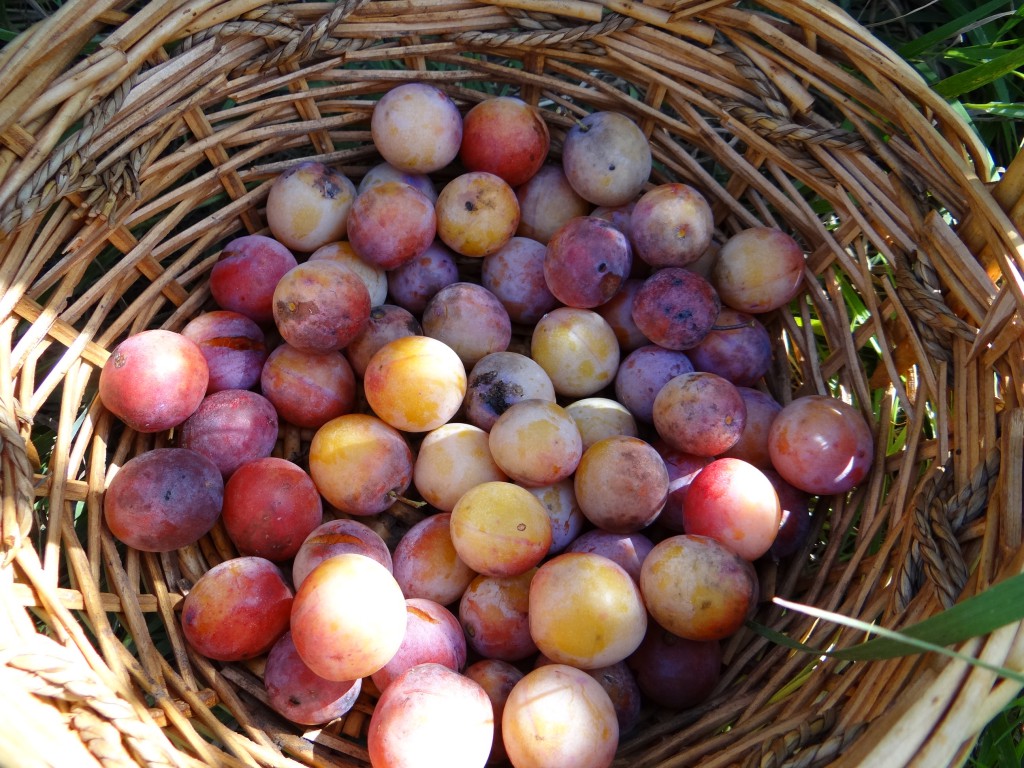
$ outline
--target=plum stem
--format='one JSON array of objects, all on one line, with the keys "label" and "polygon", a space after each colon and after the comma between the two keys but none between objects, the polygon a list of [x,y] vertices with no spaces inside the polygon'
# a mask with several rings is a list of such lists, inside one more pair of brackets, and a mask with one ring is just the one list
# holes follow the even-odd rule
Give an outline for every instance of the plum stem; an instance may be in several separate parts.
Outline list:
[{"label": "plum stem", "polygon": [[388,492],[388,496],[395,501],[399,501],[409,506],[417,509],[428,505],[426,501],[419,501],[408,498],[393,490]]}]

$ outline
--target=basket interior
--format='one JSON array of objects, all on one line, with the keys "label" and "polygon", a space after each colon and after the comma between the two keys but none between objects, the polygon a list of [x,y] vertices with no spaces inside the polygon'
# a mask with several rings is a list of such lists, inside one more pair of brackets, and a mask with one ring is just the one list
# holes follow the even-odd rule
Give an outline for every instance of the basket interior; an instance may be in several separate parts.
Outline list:
[{"label": "basket interior", "polygon": [[[127,708],[122,720],[81,697],[40,688],[44,665],[22,656],[19,669],[37,694],[63,712],[87,712],[119,729],[107,739],[132,760],[205,765],[366,765],[365,730],[376,695],[368,688],[349,716],[313,733],[288,724],[266,707],[258,663],[215,665],[187,648],[176,617],[183,591],[210,567],[236,554],[222,527],[187,549],[162,555],[140,553],[117,544],[102,523],[102,493],[112,470],[148,448],[173,444],[174,435],[143,436],[124,429],[95,398],[98,371],[118,340],[147,328],[177,329],[213,304],[206,281],[223,243],[237,235],[267,232],[264,207],[271,180],[301,159],[322,159],[357,180],[380,159],[370,141],[369,118],[376,99],[398,83],[429,80],[464,109],[492,95],[515,95],[541,108],[551,130],[553,158],[573,121],[596,109],[626,112],[648,134],[655,161],[651,184],[679,180],[698,188],[713,205],[717,240],[760,223],[790,232],[808,252],[805,288],[791,308],[762,318],[775,343],[775,361],[762,386],[782,403],[803,394],[828,394],[854,403],[873,424],[877,459],[869,478],[848,495],[814,501],[814,532],[803,550],[781,562],[758,563],[763,600],[754,620],[816,647],[851,645],[864,636],[771,604],[775,596],[897,628],[930,616],[1020,566],[1020,480],[1000,456],[1020,457],[1018,302],[1019,234],[990,189],[984,150],[970,131],[893,55],[831,5],[770,0],[751,10],[728,2],[524,3],[532,11],[495,4],[390,1],[204,8],[194,19],[183,8],[84,9],[53,40],[101,40],[95,51],[54,71],[51,84],[26,103],[15,128],[50,144],[45,153],[1,149],[0,398],[3,402],[5,595],[12,648],[49,634],[72,651],[68,662],[102,691],[90,699]],[[632,766],[853,763],[892,735],[879,716],[908,708],[902,690],[934,681],[939,666],[929,656],[851,665],[793,652],[746,629],[727,642],[722,683],[706,705],[682,712],[646,710],[643,726],[620,744],[618,764]],[[900,749],[933,766],[966,748],[981,724],[968,727],[952,692],[929,725],[900,741]],[[391,544],[425,513],[400,503],[372,523]],[[312,433],[283,424],[277,454],[301,463]],[[31,64],[32,40],[4,56],[15,72]],[[1010,174],[996,191],[1015,204]]]}]

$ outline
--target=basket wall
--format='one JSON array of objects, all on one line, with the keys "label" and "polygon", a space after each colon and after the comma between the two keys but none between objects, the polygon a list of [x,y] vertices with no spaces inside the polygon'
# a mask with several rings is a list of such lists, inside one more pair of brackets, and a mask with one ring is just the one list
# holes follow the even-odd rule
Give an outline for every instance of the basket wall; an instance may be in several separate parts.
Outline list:
[{"label": "basket wall", "polygon": [[[835,394],[856,404],[874,425],[877,457],[869,478],[847,497],[817,502],[814,535],[803,551],[779,564],[761,564],[763,601],[756,620],[818,647],[851,645],[864,638],[771,605],[773,595],[897,628],[928,617],[1022,568],[1020,471],[1024,439],[1020,329],[1024,160],[993,184],[978,139],[905,64],[835,7],[815,0],[768,0],[753,10],[720,0],[572,1],[393,0],[298,4],[244,0],[135,3],[75,0],[0,51],[0,421],[3,563],[0,573],[0,670],[24,705],[0,727],[0,745],[18,749],[26,765],[89,764],[246,765],[367,765],[364,732],[374,698],[369,690],[345,721],[308,733],[275,717],[263,702],[259,664],[213,664],[188,650],[175,617],[182,593],[209,567],[235,554],[219,527],[195,547],[161,556],[124,550],[102,525],[105,479],[129,458],[170,438],[129,433],[95,400],[98,372],[113,346],[128,334],[156,326],[177,330],[211,303],[206,279],[224,241],[265,229],[263,206],[273,176],[300,159],[319,158],[357,178],[376,161],[367,122],[376,97],[401,81],[431,80],[465,108],[494,93],[512,93],[544,108],[556,149],[572,120],[594,109],[623,111],[649,135],[656,162],[652,182],[685,181],[700,189],[714,206],[718,241],[743,228],[768,223],[793,233],[809,253],[805,286],[794,311],[767,316],[777,355],[765,387],[782,402],[807,393]],[[925,657],[852,664],[795,654],[745,630],[726,645],[726,673],[712,701],[687,713],[646,711],[643,727],[619,745],[621,766],[942,765],[961,763],[980,730],[1020,689],[978,669]],[[961,649],[992,663],[1024,669],[1024,638],[1013,624]],[[378,522],[391,541],[422,513],[398,505]],[[300,461],[311,434],[284,426],[277,453]]]}]

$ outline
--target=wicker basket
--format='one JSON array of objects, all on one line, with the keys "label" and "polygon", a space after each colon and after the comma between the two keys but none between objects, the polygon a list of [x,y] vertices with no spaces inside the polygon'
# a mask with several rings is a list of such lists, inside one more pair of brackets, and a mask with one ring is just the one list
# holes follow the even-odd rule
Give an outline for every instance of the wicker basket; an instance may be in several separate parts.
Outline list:
[{"label": "wicker basket", "polygon": [[[819,500],[815,534],[803,551],[778,565],[762,564],[762,623],[819,647],[857,644],[864,636],[773,606],[774,594],[897,629],[929,616],[1023,568],[1021,465],[1024,447],[1020,329],[1024,159],[991,184],[979,140],[910,68],[837,8],[818,0],[764,0],[755,12],[725,0],[388,0],[295,4],[258,0],[74,1],[0,51],[0,423],[3,556],[0,571],[0,761],[6,765],[366,766],[365,729],[375,699],[369,690],[344,720],[314,732],[287,725],[265,706],[258,664],[213,664],[188,650],[175,615],[183,590],[210,566],[235,554],[220,529],[189,549],[160,556],[124,550],[105,530],[99,510],[109,470],[166,439],[125,432],[94,398],[98,371],[116,341],[148,327],[179,328],[210,304],[206,276],[227,238],[264,229],[263,205],[271,178],[298,158],[319,157],[356,178],[378,159],[368,138],[372,99],[399,82],[429,79],[465,107],[485,97],[485,83],[544,107],[556,148],[573,119],[595,108],[626,112],[649,134],[657,165],[652,181],[686,180],[713,203],[719,238],[759,222],[777,225],[797,236],[810,255],[798,312],[772,315],[766,321],[779,346],[767,389],[782,401],[801,394],[837,392],[876,419],[877,458],[869,478],[848,497]],[[1020,686],[968,665],[922,655],[882,662],[843,663],[794,653],[745,630],[727,644],[725,673],[713,700],[693,711],[646,711],[642,728],[620,744],[618,766],[936,766],[962,763],[985,723],[1018,694]],[[989,662],[1024,670],[1024,632],[1012,624],[960,649]],[[280,455],[299,455],[310,434],[283,428]],[[384,533],[410,520],[397,511],[381,516]],[[870,372],[861,363],[870,344],[877,347]],[[866,308],[851,317],[851,294]]]}]

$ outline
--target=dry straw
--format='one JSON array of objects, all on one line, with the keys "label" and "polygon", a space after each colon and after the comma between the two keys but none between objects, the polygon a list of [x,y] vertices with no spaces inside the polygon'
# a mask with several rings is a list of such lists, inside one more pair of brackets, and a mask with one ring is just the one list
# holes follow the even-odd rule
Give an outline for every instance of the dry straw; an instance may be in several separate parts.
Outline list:
[{"label": "dry straw", "polygon": [[[499,90],[543,106],[557,147],[572,119],[597,108],[629,113],[649,136],[658,167],[652,181],[683,180],[702,189],[714,206],[719,237],[763,222],[795,234],[808,251],[806,289],[793,312],[767,318],[779,347],[767,387],[778,399],[832,391],[874,417],[878,457],[868,480],[848,497],[818,503],[815,535],[804,551],[781,564],[760,566],[765,601],[757,619],[816,647],[852,645],[864,637],[771,606],[772,594],[898,629],[1022,570],[1022,358],[1019,311],[1024,305],[1024,159],[993,183],[978,138],[902,61],[831,4],[817,0],[765,0],[755,10],[722,0],[385,0],[295,4],[248,0],[74,1],[0,50],[0,468],[2,543],[0,583],[0,743],[17,765],[363,766],[371,691],[342,722],[311,733],[286,725],[266,708],[257,665],[215,665],[189,652],[175,617],[182,593],[206,569],[234,553],[219,529],[193,548],[165,555],[142,554],[116,545],[101,521],[105,478],[132,455],[167,440],[126,433],[95,399],[97,372],[117,340],[148,327],[179,329],[210,302],[205,278],[226,238],[264,229],[263,205],[271,178],[300,157],[318,157],[357,177],[375,160],[367,120],[377,96],[399,82],[430,79],[465,107]],[[926,656],[855,664],[799,655],[746,630],[727,644],[725,676],[713,700],[693,712],[647,712],[642,728],[620,746],[620,766],[933,766],[962,763],[979,731],[1019,690],[987,671]],[[965,644],[961,651],[995,664],[1024,669],[1024,633],[1016,624]],[[398,508],[379,522],[391,538],[420,513]],[[310,435],[284,428],[279,453],[299,456]]]}]

